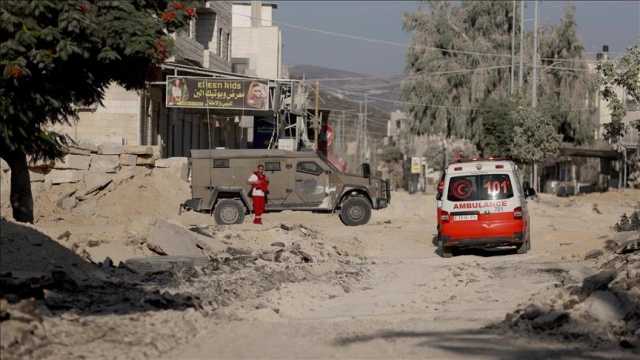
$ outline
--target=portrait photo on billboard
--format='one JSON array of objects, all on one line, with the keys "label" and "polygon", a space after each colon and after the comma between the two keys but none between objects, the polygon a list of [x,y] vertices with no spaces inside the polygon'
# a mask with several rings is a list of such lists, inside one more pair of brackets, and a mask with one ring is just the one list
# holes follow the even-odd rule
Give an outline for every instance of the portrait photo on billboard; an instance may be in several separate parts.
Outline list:
[{"label": "portrait photo on billboard", "polygon": [[267,110],[269,105],[269,92],[267,84],[256,81],[252,81],[247,88],[247,92],[245,96],[245,105],[252,108],[259,109]]},{"label": "portrait photo on billboard", "polygon": [[180,105],[188,96],[188,90],[187,85],[185,79],[175,78],[168,80],[167,88],[167,105],[170,106]]}]

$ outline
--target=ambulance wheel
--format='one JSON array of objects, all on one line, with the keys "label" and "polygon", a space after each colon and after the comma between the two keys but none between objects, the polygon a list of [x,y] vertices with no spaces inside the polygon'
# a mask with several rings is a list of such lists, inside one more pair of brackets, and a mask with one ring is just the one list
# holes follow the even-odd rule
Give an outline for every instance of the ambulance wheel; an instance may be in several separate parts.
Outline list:
[{"label": "ambulance wheel", "polygon": [[452,257],[453,254],[450,248],[445,247],[444,242],[442,238],[438,238],[438,243],[437,241],[438,249],[438,255],[444,258],[448,258]]},{"label": "ambulance wheel", "polygon": [[531,247],[530,243],[530,239],[527,239],[527,240],[517,248],[517,254],[523,254],[527,253],[530,249]]},{"label": "ambulance wheel", "polygon": [[349,226],[357,226],[366,224],[370,220],[372,209],[370,202],[366,199],[362,197],[349,197],[342,203],[341,210],[339,214],[339,217],[343,224]]},{"label": "ambulance wheel", "polygon": [[243,204],[239,200],[229,199],[222,199],[217,202],[214,211],[214,216],[215,220],[218,225],[226,225],[239,224],[243,223],[245,215],[245,209]]}]

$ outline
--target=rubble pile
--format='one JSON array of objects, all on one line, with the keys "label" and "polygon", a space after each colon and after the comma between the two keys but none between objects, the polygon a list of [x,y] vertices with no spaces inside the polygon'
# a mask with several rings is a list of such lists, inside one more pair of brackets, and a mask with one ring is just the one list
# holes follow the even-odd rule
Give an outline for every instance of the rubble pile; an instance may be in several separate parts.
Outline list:
[{"label": "rubble pile", "polygon": [[591,344],[602,345],[614,343],[624,348],[640,349],[640,231],[618,232],[613,239],[608,240],[604,249],[589,252],[585,259],[594,262],[596,269],[595,273],[574,284],[566,284],[555,291],[555,296],[541,295],[538,301],[527,305],[507,315],[505,321],[498,326],[503,329],[529,335],[533,334],[563,338],[569,340],[584,341]]}]

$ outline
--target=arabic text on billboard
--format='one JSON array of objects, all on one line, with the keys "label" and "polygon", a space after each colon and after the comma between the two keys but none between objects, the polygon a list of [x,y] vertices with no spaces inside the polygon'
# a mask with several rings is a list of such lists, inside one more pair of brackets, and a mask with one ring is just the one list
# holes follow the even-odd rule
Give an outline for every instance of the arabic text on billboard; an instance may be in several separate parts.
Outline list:
[{"label": "arabic text on billboard", "polygon": [[201,108],[237,109],[256,110],[269,110],[269,90],[267,81],[248,79],[223,79],[207,78],[185,77],[168,77],[166,91],[166,107]]}]

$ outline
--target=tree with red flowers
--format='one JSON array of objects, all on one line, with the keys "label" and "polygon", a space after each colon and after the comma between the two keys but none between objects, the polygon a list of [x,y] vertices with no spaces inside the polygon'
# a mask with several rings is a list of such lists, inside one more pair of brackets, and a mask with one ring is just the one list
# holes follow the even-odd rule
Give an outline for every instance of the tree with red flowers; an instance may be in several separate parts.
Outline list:
[{"label": "tree with red flowers", "polygon": [[33,222],[33,205],[27,161],[27,154],[34,159],[52,159],[62,156],[69,139],[48,129],[55,123],[68,123],[77,118],[75,104],[90,104],[102,101],[108,84],[114,82],[129,90],[143,88],[150,69],[167,58],[172,48],[171,34],[186,25],[195,14],[195,9],[183,3],[158,0],[102,1],[98,0],[2,0],[0,7],[0,155],[11,167],[11,203],[16,221]]}]

